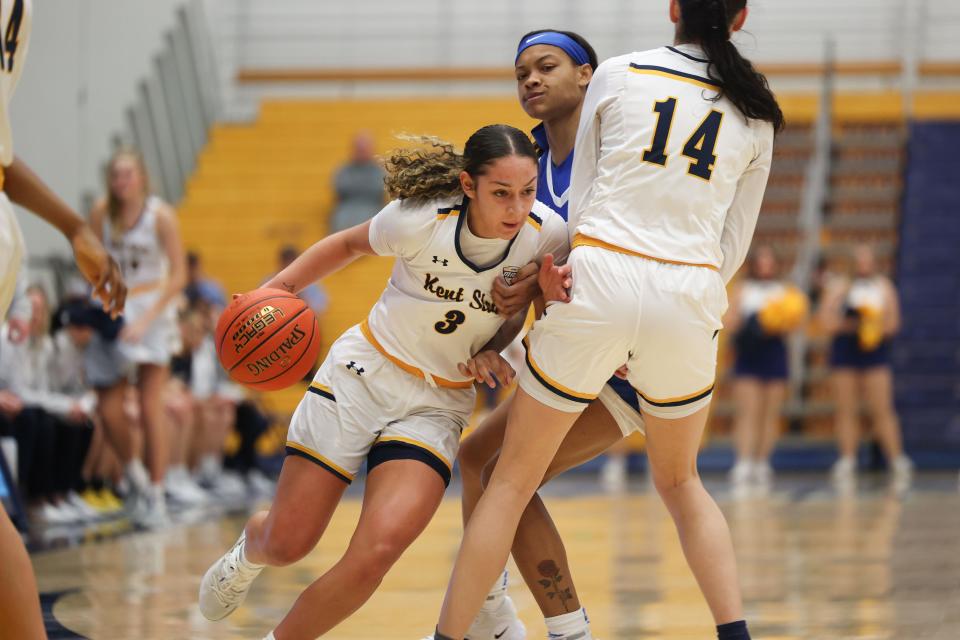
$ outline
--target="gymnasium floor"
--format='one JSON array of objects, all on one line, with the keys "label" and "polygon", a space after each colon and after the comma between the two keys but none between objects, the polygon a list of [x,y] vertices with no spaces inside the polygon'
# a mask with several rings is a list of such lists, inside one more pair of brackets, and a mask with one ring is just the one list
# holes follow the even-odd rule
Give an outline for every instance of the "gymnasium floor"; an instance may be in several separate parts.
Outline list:
[{"label": "gymnasium floor", "polygon": [[[754,637],[763,640],[813,639],[960,639],[960,494],[955,473],[919,475],[912,490],[899,498],[887,490],[884,477],[864,477],[855,496],[838,496],[820,474],[780,478],[772,495],[734,500],[720,475],[706,480],[730,521],[737,549],[748,616]],[[260,638],[279,620],[300,591],[339,556],[359,512],[359,486],[340,507],[327,535],[311,555],[291,568],[265,570],[242,609],[222,623],[208,623],[195,606],[198,581],[210,562],[235,541],[243,515],[194,514],[195,524],[180,524],[161,532],[110,536],[98,542],[35,553],[34,560],[52,638],[133,639],[138,640]],[[707,609],[684,562],[671,521],[643,478],[637,478],[624,496],[604,495],[592,475],[578,474],[547,488],[548,502],[565,537],[578,588],[591,617],[594,635],[601,640],[653,639],[704,640],[715,637]],[[419,640],[433,627],[460,534],[458,492],[454,485],[433,523],[394,569],[370,603],[326,637],[371,640]],[[533,601],[517,577],[510,588],[531,638],[545,638],[545,628]]]}]

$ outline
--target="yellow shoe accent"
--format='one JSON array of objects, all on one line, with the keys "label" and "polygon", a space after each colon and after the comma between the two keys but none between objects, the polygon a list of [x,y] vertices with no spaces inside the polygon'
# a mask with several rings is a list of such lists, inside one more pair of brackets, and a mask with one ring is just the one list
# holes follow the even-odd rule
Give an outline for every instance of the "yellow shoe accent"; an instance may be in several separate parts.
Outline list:
[{"label": "yellow shoe accent", "polygon": [[98,511],[102,512],[106,510],[106,506],[98,493],[92,489],[88,488],[81,495],[81,497],[85,502]]},{"label": "yellow shoe accent", "polygon": [[106,488],[102,488],[99,494],[104,504],[107,511],[115,512],[121,510],[123,506],[122,502],[117,497],[112,491]]}]

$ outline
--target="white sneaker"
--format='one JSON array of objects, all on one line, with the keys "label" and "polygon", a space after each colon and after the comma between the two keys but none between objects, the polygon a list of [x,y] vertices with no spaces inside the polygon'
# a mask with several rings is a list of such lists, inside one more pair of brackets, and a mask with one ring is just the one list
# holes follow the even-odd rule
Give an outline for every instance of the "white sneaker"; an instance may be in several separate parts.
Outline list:
[{"label": "white sneaker", "polygon": [[176,472],[172,469],[168,474],[164,483],[165,487],[165,491],[172,501],[183,506],[196,506],[206,504],[210,498],[209,494],[205,491],[197,484],[193,480],[184,470],[180,469]]},{"label": "white sneaker", "polygon": [[30,515],[31,520],[36,523],[41,525],[48,526],[69,524],[75,521],[75,517],[74,513],[68,510],[63,510],[58,506],[45,502],[41,505],[31,510]]},{"label": "white sneaker", "polygon": [[608,492],[613,493],[623,492],[626,489],[628,477],[627,460],[627,455],[614,455],[607,457],[600,472],[600,479],[604,489]]},{"label": "white sneaker", "polygon": [[67,495],[65,500],[79,515],[84,522],[92,522],[100,518],[101,514],[91,506],[78,494],[74,491],[70,491]]},{"label": "white sneaker", "polygon": [[223,500],[234,501],[243,500],[248,494],[247,485],[239,475],[235,472],[224,470],[209,482],[207,489],[219,498]]},{"label": "white sneaker", "polygon": [[207,570],[200,585],[198,602],[201,613],[209,620],[218,621],[228,616],[242,604],[253,581],[259,575],[263,567],[251,567],[242,560],[242,548],[245,542],[245,531],[233,546]]},{"label": "white sneaker", "polygon": [[895,487],[899,490],[904,490],[909,488],[912,481],[914,466],[913,462],[904,454],[902,454],[891,462],[892,474],[892,481]]},{"label": "white sneaker", "polygon": [[515,606],[511,599],[508,595],[504,595],[498,608],[492,612],[480,611],[466,635],[464,640],[524,640],[527,636],[525,625],[519,620]]},{"label": "white sneaker", "polygon": [[773,470],[769,462],[764,461],[762,462],[755,462],[753,465],[753,480],[756,485],[763,489],[768,489],[771,487],[773,479]]},{"label": "white sneaker", "polygon": [[141,496],[140,501],[139,508],[136,513],[131,515],[132,522],[137,526],[152,530],[164,528],[171,524],[167,511],[165,496],[162,488],[158,486],[151,489],[151,495],[145,496]]},{"label": "white sneaker", "polygon": [[729,479],[732,493],[735,497],[740,498],[747,497],[750,493],[754,464],[748,459],[738,459],[729,472]]},{"label": "white sneaker", "polygon": [[853,486],[856,482],[856,460],[852,457],[843,456],[835,463],[831,471],[832,479],[836,485],[844,487]]},{"label": "white sneaker", "polygon": [[254,469],[247,473],[246,480],[248,486],[255,496],[267,498],[271,497],[275,494],[276,484],[266,476],[263,472],[258,469]]}]

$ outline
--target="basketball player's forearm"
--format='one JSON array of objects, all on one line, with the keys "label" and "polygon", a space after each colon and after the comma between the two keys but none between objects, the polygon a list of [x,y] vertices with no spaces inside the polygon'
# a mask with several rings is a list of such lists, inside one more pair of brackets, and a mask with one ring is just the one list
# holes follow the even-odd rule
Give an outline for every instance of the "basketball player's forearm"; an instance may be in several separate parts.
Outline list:
[{"label": "basketball player's forearm", "polygon": [[11,201],[33,212],[56,228],[68,239],[72,239],[85,224],[84,220],[49,188],[23,161],[15,157],[13,163],[4,169],[4,190]]},{"label": "basketball player's forearm", "polygon": [[519,334],[523,327],[527,311],[525,309],[516,314],[505,322],[494,336],[480,350],[480,352],[490,350],[499,353],[509,345]]},{"label": "basketball player's forearm", "polygon": [[369,224],[364,224],[334,234],[315,243],[288,266],[266,283],[263,287],[287,290],[292,293],[297,293],[311,284],[343,268],[361,256],[375,254],[369,242],[368,234]]}]

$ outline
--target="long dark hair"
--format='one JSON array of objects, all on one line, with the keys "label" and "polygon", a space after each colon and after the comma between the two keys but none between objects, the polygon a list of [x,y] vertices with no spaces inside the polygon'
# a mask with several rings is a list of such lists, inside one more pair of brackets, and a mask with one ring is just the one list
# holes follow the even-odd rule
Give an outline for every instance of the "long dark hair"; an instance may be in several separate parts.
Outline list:
[{"label": "long dark hair", "polygon": [[[539,29],[527,33],[520,38],[519,42],[523,43],[530,37],[541,33],[552,32],[563,34],[577,42],[587,53],[590,66],[595,71],[599,64],[598,57],[594,49],[584,37],[575,32],[552,29]],[[576,67],[576,60],[574,64]]]},{"label": "long dark hair", "polygon": [[431,137],[408,137],[407,139],[422,143],[422,147],[397,150],[389,154],[385,162],[386,173],[385,184],[391,198],[426,200],[443,197],[451,197],[462,193],[459,175],[463,170],[474,178],[484,174],[488,165],[500,158],[516,155],[530,157],[536,164],[537,158],[534,146],[527,134],[511,126],[499,124],[485,126],[473,133],[467,141],[462,154],[458,153],[450,143]]},{"label": "long dark hair", "polygon": [[727,97],[747,118],[762,120],[772,123],[776,132],[784,127],[784,117],[765,76],[756,70],[750,61],[744,58],[730,39],[730,23],[735,16],[747,6],[747,0],[678,0],[681,13],[680,32],[681,39],[700,44],[709,60],[707,75],[723,88],[721,95]]}]

